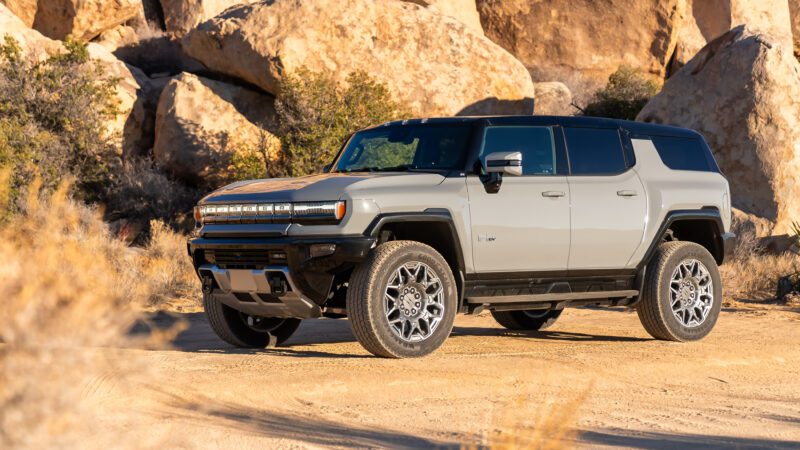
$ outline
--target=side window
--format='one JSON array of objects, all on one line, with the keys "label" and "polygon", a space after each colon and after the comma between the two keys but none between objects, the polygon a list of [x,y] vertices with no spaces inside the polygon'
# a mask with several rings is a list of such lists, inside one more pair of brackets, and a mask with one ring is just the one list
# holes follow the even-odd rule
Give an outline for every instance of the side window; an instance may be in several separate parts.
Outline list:
[{"label": "side window", "polygon": [[698,138],[691,138],[672,137],[664,136],[652,136],[651,138],[661,159],[666,166],[674,170],[707,171],[714,171],[710,160],[710,156]]},{"label": "side window", "polygon": [[480,158],[482,163],[485,168],[485,156],[490,153],[518,151],[522,153],[523,161],[523,175],[552,175],[556,173],[556,155],[552,128],[548,127],[513,126],[495,126],[486,128]]},{"label": "side window", "polygon": [[627,167],[619,133],[616,129],[575,128],[567,127],[564,129],[572,175],[599,175],[616,174],[625,171]]}]

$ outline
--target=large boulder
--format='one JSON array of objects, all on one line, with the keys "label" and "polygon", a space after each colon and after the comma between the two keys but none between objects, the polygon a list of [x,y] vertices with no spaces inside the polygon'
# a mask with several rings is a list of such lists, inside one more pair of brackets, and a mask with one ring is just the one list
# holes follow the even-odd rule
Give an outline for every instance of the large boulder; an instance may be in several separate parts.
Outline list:
[{"label": "large boulder", "polygon": [[713,150],[718,162],[731,184],[733,206],[744,211],[776,222],[775,233],[785,232],[792,220],[800,219],[800,65],[790,50],[771,37],[740,26],[711,42],[681,69],[667,81],[661,93],[651,99],[636,120],[669,124],[695,129],[704,134]]},{"label": "large boulder", "polygon": [[221,13],[227,9],[235,5],[251,3],[256,0],[160,0],[163,10],[165,26],[167,31],[176,35],[181,36],[201,23]]},{"label": "large boulder", "polygon": [[38,0],[0,0],[0,4],[4,5],[24,23],[28,27],[33,27],[35,17],[36,16]]},{"label": "large boulder", "polygon": [[151,81],[144,72],[119,60],[103,46],[91,42],[87,47],[90,57],[101,65],[106,76],[117,80],[115,91],[118,109],[119,113],[116,118],[107,124],[109,136],[115,140],[122,155],[139,155],[151,148],[153,143],[153,133],[154,109],[152,105],[148,109],[147,102],[147,97],[153,95]]},{"label": "large boulder", "polygon": [[424,6],[436,9],[443,14],[454,18],[458,20],[475,32],[482,35],[483,29],[480,21],[480,17],[477,11],[475,0],[403,0]]},{"label": "large boulder", "polygon": [[393,1],[354,0],[350,2],[335,0],[295,0],[257,3],[233,8],[199,26],[184,37],[183,43],[189,55],[199,60],[212,70],[245,80],[272,94],[278,93],[280,81],[284,73],[296,71],[304,66],[312,71],[329,73],[342,83],[352,71],[363,70],[387,87],[396,99],[418,114],[427,116],[456,114],[531,113],[534,87],[526,68],[506,51],[452,18],[413,3]]},{"label": "large boulder", "polygon": [[39,60],[45,59],[50,56],[58,53],[64,51],[64,47],[60,42],[51,40],[40,33],[31,29],[16,15],[6,6],[0,4],[0,43],[8,36],[16,40],[20,47],[23,54],[27,57]]},{"label": "large boulder", "polygon": [[153,151],[156,161],[174,175],[192,184],[213,187],[223,184],[231,179],[235,155],[246,155],[264,149],[272,158],[279,149],[277,138],[267,130],[274,129],[275,114],[273,98],[244,88],[184,73],[172,79],[161,93],[156,119],[156,137]]},{"label": "large boulder", "polygon": [[745,24],[750,28],[759,32],[769,34],[773,40],[788,48],[792,47],[792,31],[789,10],[789,4],[799,0],[729,0],[686,0],[686,16],[680,28],[676,50],[668,75],[674,73],[701,50],[707,43],[739,25]]},{"label": "large boulder", "polygon": [[487,36],[517,57],[529,70],[535,82],[559,80],[567,85],[579,103],[585,103],[595,91],[606,84],[609,76],[622,66],[638,69],[656,79],[662,78],[677,41],[676,36],[684,11],[684,0],[513,0],[478,0],[477,4],[483,27]]},{"label": "large boulder", "polygon": [[535,83],[535,90],[536,94],[534,112],[537,115],[544,115],[565,116],[572,115],[577,111],[573,104],[573,99],[572,94],[566,85],[560,82],[543,82],[541,83]]},{"label": "large boulder", "polygon": [[[87,42],[103,32],[134,18],[142,13],[142,0],[39,0],[35,12],[33,27],[44,35],[53,39],[63,40],[68,36],[83,42]],[[3,0],[7,1],[20,1],[18,0]],[[25,1],[31,4],[30,0]]]}]

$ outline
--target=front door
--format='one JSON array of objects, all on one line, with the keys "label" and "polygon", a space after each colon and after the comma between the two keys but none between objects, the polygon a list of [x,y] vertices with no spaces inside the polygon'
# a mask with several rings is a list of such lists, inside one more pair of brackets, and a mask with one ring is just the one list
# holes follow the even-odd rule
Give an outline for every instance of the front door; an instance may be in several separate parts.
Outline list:
[{"label": "front door", "polygon": [[557,152],[563,152],[563,146],[557,148],[553,127],[515,126],[494,126],[485,128],[481,157],[481,163],[487,154],[496,152],[519,151],[523,157],[523,176],[505,176],[498,193],[488,194],[481,180],[476,174],[468,176],[467,181],[472,229],[473,263],[477,272],[485,273],[496,272],[566,271],[570,242],[570,189],[564,172],[563,159],[557,157]]}]

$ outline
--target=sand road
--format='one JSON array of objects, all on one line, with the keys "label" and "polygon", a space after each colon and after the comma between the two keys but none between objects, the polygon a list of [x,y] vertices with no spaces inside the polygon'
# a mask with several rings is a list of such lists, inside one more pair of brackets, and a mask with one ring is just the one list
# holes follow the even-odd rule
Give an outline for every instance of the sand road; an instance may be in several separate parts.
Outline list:
[{"label": "sand road", "polygon": [[[529,425],[563,414],[563,424],[579,432],[564,443],[571,447],[700,448],[800,448],[800,314],[796,311],[768,309],[748,310],[726,308],[713,334],[700,343],[682,344],[653,341],[642,328],[635,313],[626,310],[578,309],[566,311],[552,330],[540,333],[508,332],[497,325],[488,314],[458,317],[451,339],[433,356],[414,360],[388,360],[371,357],[354,340],[346,320],[307,321],[284,348],[243,352],[217,341],[201,314],[184,314],[190,327],[174,341],[172,350],[123,350],[143,359],[153,371],[152,390],[157,392],[158,407],[147,406],[144,420],[152,436],[169,436],[177,446],[212,448],[320,448],[341,447],[446,448],[486,444],[502,433],[530,434]],[[135,408],[143,394],[110,391],[116,405]],[[578,402],[577,409],[563,405]]]}]

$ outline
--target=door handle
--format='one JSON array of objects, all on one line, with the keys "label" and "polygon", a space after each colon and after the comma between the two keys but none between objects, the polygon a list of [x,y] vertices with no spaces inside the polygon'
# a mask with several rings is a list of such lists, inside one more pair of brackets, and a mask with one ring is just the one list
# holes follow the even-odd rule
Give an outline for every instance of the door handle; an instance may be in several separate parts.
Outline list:
[{"label": "door handle", "polygon": [[621,191],[617,191],[617,195],[621,197],[633,197],[638,195],[637,191],[631,190],[619,190]]},{"label": "door handle", "polygon": [[567,194],[563,191],[546,191],[542,192],[542,197],[554,198],[563,197]]}]

